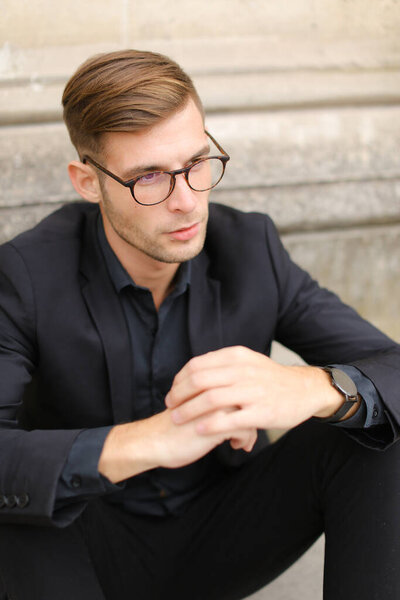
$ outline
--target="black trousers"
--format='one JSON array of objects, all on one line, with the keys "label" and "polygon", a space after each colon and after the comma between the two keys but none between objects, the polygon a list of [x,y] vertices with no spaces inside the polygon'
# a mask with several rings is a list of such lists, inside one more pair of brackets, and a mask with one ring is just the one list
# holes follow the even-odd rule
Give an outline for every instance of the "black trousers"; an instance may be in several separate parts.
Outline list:
[{"label": "black trousers", "polygon": [[326,535],[324,600],[398,600],[400,596],[400,445],[396,444],[384,452],[370,450],[353,441],[340,430],[329,426],[308,423],[291,431],[240,469],[233,471],[195,502],[179,517],[154,518],[129,515],[100,499],[90,503],[81,517],[72,525],[64,529],[9,525],[0,527],[0,576],[10,600],[157,600],[172,598],[179,600],[239,600],[261,588],[290,566],[324,531]]}]

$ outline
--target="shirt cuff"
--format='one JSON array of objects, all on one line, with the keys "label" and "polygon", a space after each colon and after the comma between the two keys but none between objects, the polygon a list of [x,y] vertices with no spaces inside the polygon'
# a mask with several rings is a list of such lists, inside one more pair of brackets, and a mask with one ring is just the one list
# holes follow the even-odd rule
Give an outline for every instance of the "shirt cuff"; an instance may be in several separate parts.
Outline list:
[{"label": "shirt cuff", "polygon": [[98,470],[98,464],[105,440],[112,427],[112,426],[85,430],[78,435],[72,446],[63,470],[59,479],[56,494],[56,508],[60,508],[71,500],[76,501],[90,498],[96,496],[120,490],[124,485],[114,485],[105,477],[100,474]]}]

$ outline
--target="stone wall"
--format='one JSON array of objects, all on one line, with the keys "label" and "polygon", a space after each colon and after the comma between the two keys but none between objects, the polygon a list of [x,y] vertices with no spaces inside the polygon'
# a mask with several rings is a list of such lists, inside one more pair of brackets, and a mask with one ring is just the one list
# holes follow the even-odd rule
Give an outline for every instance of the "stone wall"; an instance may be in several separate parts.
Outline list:
[{"label": "stone wall", "polygon": [[90,0],[86,2],[52,0],[18,1],[2,0],[0,24],[0,240],[5,240],[31,225],[59,205],[77,198],[66,175],[66,162],[75,156],[61,120],[60,99],[65,80],[83,60],[94,53],[128,46],[164,52],[179,61],[193,77],[207,108],[207,126],[232,156],[225,179],[214,195],[214,200],[248,210],[266,211],[273,216],[293,257],[322,282],[396,339],[400,339],[400,321],[397,316],[400,294],[400,0],[291,0],[286,3],[256,0],[176,0],[173,4],[164,0]]}]

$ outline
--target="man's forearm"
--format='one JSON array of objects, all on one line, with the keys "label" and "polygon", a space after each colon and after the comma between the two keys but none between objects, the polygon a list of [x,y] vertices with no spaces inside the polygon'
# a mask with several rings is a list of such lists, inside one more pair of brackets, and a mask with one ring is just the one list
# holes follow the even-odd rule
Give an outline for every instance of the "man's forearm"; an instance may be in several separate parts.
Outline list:
[{"label": "man's forearm", "polygon": [[101,455],[99,460],[98,469],[100,473],[113,483],[117,483],[158,466],[152,446],[150,433],[151,429],[151,418],[146,420],[117,425],[111,429],[105,441]]},{"label": "man's forearm", "polygon": [[112,428],[105,440],[98,466],[99,472],[113,483],[117,483],[146,471],[159,467],[172,468],[179,468],[192,463],[201,458],[224,441],[230,440],[234,448],[242,448],[250,453],[258,435],[254,428],[239,429],[204,437],[196,431],[196,420],[182,426],[176,426],[171,417],[171,411],[167,409],[161,413],[140,421],[118,425]]}]

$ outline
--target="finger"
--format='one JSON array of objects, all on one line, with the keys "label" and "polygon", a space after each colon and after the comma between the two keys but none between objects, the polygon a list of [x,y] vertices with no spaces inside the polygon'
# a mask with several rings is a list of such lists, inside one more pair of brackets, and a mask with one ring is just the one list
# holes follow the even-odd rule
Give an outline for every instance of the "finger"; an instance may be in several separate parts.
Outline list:
[{"label": "finger", "polygon": [[201,393],[176,407],[172,411],[171,415],[175,424],[183,424],[213,412],[223,410],[226,412],[238,409],[245,405],[249,399],[254,395],[250,386],[238,384],[221,387],[214,387]]},{"label": "finger", "polygon": [[250,408],[233,411],[228,413],[223,411],[216,411],[199,420],[195,427],[196,431],[201,435],[215,435],[232,433],[231,437],[235,437],[235,431],[247,430],[251,428],[257,428],[257,420],[255,412]]},{"label": "finger", "polygon": [[244,367],[238,368],[230,365],[227,365],[215,367],[214,364],[211,368],[189,372],[185,378],[179,380],[175,380],[165,399],[166,407],[171,408],[176,407],[208,390],[215,388],[225,387],[230,386],[244,379]]},{"label": "finger", "polygon": [[174,378],[174,382],[178,383],[192,372],[197,372],[206,369],[218,367],[237,365],[242,364],[248,360],[249,356],[256,353],[250,349],[240,346],[232,346],[209,352],[205,354],[192,358],[181,370]]},{"label": "finger", "polygon": [[230,444],[233,449],[241,449],[247,452],[251,452],[254,446],[257,439],[257,430],[245,431],[243,436],[239,437],[235,437],[230,439]]}]

